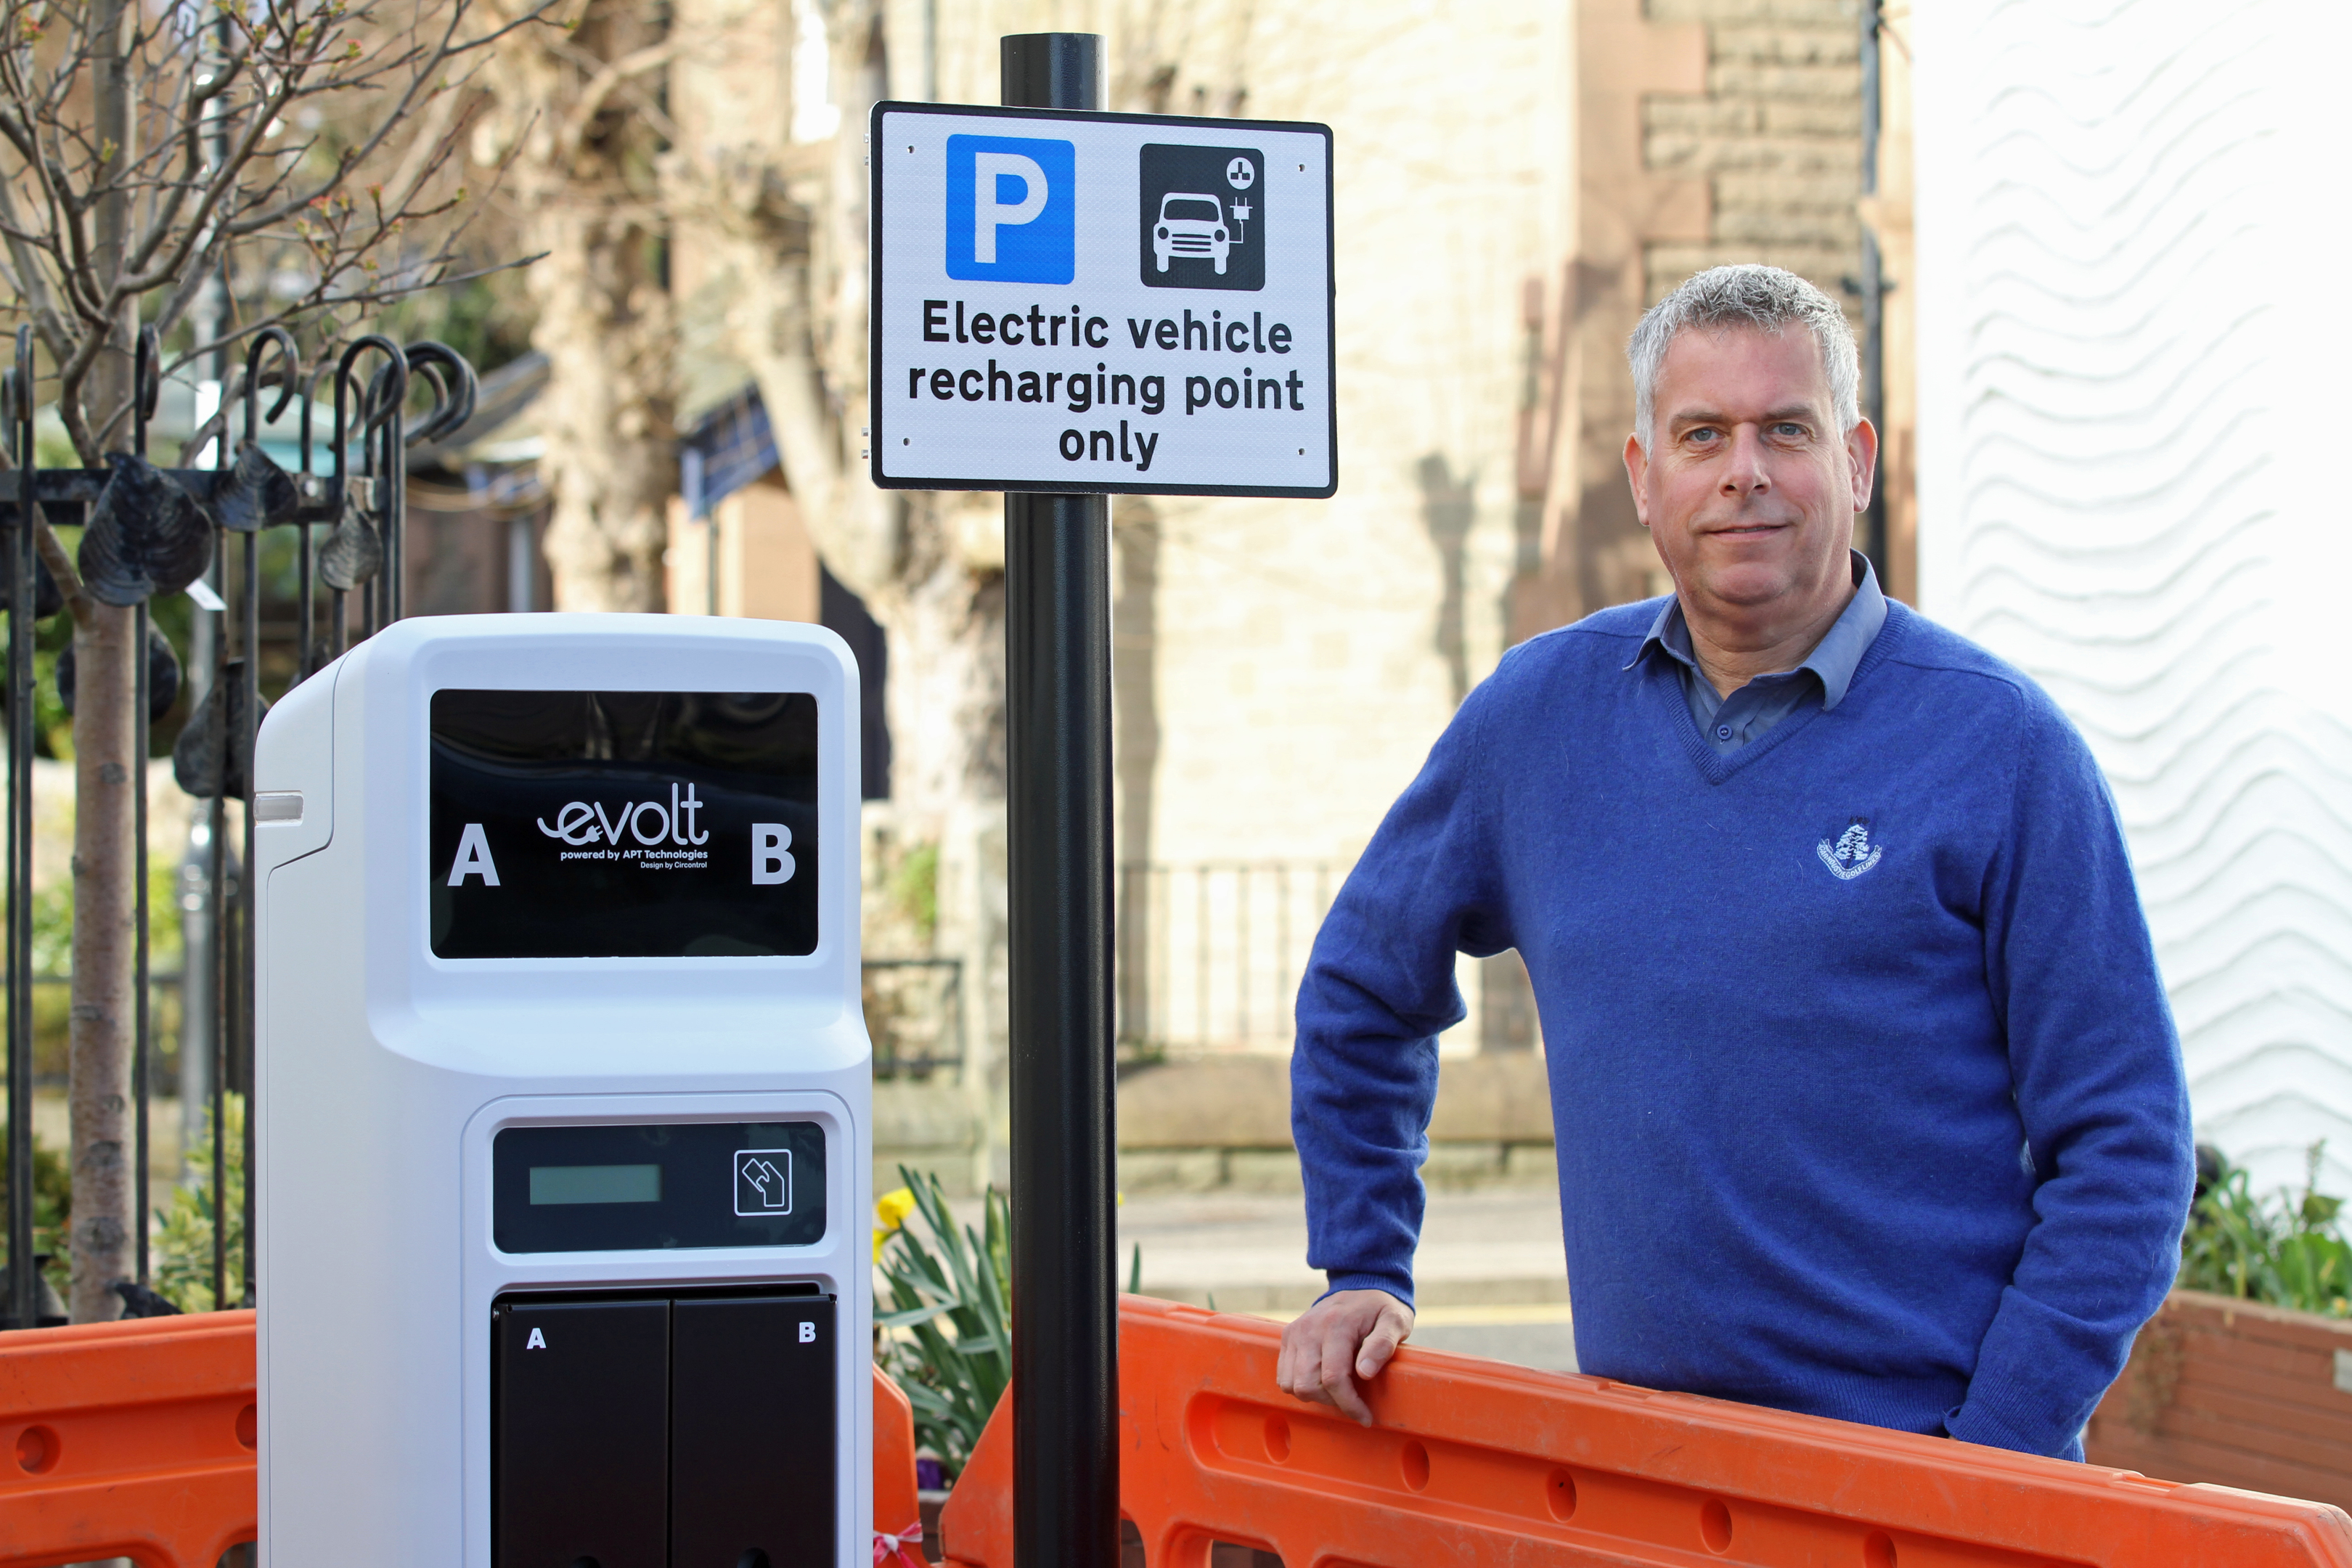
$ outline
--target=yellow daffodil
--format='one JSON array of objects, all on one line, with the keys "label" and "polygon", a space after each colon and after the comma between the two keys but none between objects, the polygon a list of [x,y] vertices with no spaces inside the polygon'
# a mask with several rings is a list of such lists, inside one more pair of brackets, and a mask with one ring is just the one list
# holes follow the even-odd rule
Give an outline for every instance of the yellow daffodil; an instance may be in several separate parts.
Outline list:
[{"label": "yellow daffodil", "polygon": [[910,1188],[902,1187],[881,1196],[875,1205],[877,1224],[873,1232],[874,1257],[878,1262],[883,1246],[887,1237],[900,1229],[908,1216],[916,1208],[916,1199]]}]

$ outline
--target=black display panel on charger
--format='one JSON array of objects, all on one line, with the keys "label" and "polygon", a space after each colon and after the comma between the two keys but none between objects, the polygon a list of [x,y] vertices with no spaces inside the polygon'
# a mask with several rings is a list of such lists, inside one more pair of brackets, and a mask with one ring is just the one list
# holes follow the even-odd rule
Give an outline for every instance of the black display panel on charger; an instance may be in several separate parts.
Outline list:
[{"label": "black display panel on charger", "polygon": [[809,954],[818,943],[818,745],[816,699],[808,693],[612,692],[441,689],[431,696],[429,881],[431,952],[444,959],[763,956]]},{"label": "black display panel on charger", "polygon": [[492,1142],[493,1241],[501,1252],[628,1251],[687,1247],[809,1246],[823,1240],[826,1225],[825,1132],[815,1121],[782,1121],[767,1122],[697,1122],[507,1127]]}]

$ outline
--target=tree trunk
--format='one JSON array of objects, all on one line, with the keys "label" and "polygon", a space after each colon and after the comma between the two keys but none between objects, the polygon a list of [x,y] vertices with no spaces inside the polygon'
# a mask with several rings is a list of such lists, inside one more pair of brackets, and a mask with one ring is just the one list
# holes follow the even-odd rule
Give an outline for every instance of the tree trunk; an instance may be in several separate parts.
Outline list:
[{"label": "tree trunk", "polygon": [[550,253],[531,269],[532,292],[540,309],[532,342],[550,357],[551,381],[540,405],[540,426],[547,446],[541,468],[552,493],[553,515],[544,543],[559,610],[653,611],[662,609],[667,499],[676,489],[667,301],[647,262],[654,238],[635,222],[590,201],[549,203],[534,218],[531,248]]},{"label": "tree trunk", "polygon": [[477,161],[494,162],[511,152],[508,173],[529,252],[544,252],[527,275],[538,313],[532,342],[550,358],[551,380],[536,411],[546,448],[540,466],[554,503],[545,543],[558,610],[661,610],[667,499],[676,489],[671,314],[665,269],[666,225],[654,196],[653,79],[667,62],[661,9],[611,0],[586,0],[556,28],[525,28],[486,57],[484,72],[498,106],[477,136]]},{"label": "tree trunk", "polygon": [[133,611],[96,605],[89,627],[76,627],[77,706],[74,725],[76,797],[73,859],[73,973],[70,1019],[71,1257],[69,1310],[75,1323],[112,1320],[121,1306],[110,1288],[135,1273],[135,1194],[130,1106],[134,1041],[134,773],[126,764],[133,751]]},{"label": "tree trunk", "polygon": [[[73,971],[69,1030],[69,1103],[71,1194],[69,1314],[77,1323],[114,1319],[121,1307],[110,1288],[135,1272],[134,1197],[130,1107],[134,1033],[134,612],[91,604],[75,626],[76,680]],[[126,0],[100,0],[93,34],[99,51],[91,69],[95,134],[118,148],[117,167],[131,154],[134,129],[127,64],[121,53]],[[133,316],[126,307],[89,384],[85,405],[100,423],[131,394]],[[110,281],[121,264],[130,216],[125,195],[101,195],[95,216],[97,272]]]}]

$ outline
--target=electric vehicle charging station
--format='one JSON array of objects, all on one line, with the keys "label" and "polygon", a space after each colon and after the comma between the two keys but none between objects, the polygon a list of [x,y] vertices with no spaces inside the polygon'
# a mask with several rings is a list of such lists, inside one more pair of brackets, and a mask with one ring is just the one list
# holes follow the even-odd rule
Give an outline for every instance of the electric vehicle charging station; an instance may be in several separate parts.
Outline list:
[{"label": "electric vehicle charging station", "polygon": [[400,620],[289,693],[259,731],[256,774],[259,1545],[266,1564],[494,1568],[844,1568],[865,1560],[871,1509],[870,1051],[859,1002],[857,672],[845,644],[816,626],[684,616],[540,614]]}]

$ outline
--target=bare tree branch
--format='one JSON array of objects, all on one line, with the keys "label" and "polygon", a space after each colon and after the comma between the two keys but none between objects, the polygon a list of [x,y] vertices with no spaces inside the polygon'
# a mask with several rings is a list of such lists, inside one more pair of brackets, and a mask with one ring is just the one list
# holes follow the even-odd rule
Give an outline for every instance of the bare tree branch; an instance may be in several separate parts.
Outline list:
[{"label": "bare tree branch", "polygon": [[93,603],[79,576],[77,564],[45,517],[39,522],[35,534],[36,547],[41,560],[58,586],[68,612],[78,626],[86,627],[91,624],[94,612]]},{"label": "bare tree branch", "polygon": [[384,186],[386,205],[395,210],[404,209],[428,174],[445,159],[454,145],[453,134],[463,96],[458,90],[445,90],[434,99],[424,114],[409,152]]},{"label": "bare tree branch", "polygon": [[[680,52],[685,41],[674,37],[610,62],[602,62],[567,45],[557,45],[555,52],[592,72],[576,102],[568,109],[557,132],[557,144],[562,158],[575,156],[592,124],[614,92],[632,86],[636,79],[666,66]],[[648,95],[638,95],[640,110],[646,113],[660,136],[675,142],[679,132]]]},{"label": "bare tree branch", "polygon": [[[94,607],[80,578],[77,565],[54,531],[41,508],[36,507],[35,541],[37,553],[59,588],[65,605],[78,626],[88,626]],[[8,458],[5,449],[0,447],[0,471],[14,471],[15,466]]]},{"label": "bare tree branch", "polygon": [[[504,268],[465,265],[456,244],[469,218],[446,186],[478,63],[499,42],[543,23],[562,0],[525,0],[487,12],[479,0],[319,0],[259,7],[139,8],[121,53],[133,102],[131,144],[116,145],[94,130],[82,84],[114,44],[91,31],[101,7],[67,10],[40,0],[0,0],[0,269],[14,298],[0,304],[32,321],[54,371],[58,412],[84,463],[94,464],[129,408],[84,405],[110,335],[133,300],[153,300],[146,313],[163,331],[178,323],[223,258],[259,245],[308,281],[225,336],[224,342],[336,310],[366,310],[417,289],[467,281]],[[104,262],[90,224],[100,208],[131,214],[129,229]],[[607,96],[661,61],[622,61]],[[330,109],[351,136],[320,130]],[[439,238],[417,243],[425,224]]]},{"label": "bare tree branch", "polygon": [[[385,303],[435,286],[466,283],[518,264],[486,267],[464,241],[476,211],[452,174],[455,141],[479,93],[470,83],[493,47],[575,0],[210,0],[167,5],[146,0],[0,0],[0,306],[37,331],[42,360],[24,395],[52,404],[84,467],[99,467],[138,400],[131,350],[142,320],[180,340],[175,373],[197,357],[244,348],[268,329],[299,327],[331,347]],[[80,698],[75,713],[75,921],[70,1044],[75,1321],[104,1315],[132,1222],[129,1184],[117,1159],[129,1079],[134,833],[127,782],[142,767],[130,718],[142,659],[130,612],[96,604],[68,552],[33,507],[37,548],[71,607]],[[179,325],[204,289],[217,279],[226,309],[194,334]]]}]

